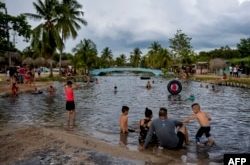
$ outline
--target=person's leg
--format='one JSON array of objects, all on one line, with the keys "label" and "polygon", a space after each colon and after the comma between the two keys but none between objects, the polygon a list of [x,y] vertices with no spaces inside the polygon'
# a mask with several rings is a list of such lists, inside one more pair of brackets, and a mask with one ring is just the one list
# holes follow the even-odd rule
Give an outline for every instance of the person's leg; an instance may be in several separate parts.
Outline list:
[{"label": "person's leg", "polygon": [[76,113],[74,109],[72,112],[72,125],[75,126],[75,119]]},{"label": "person's leg", "polygon": [[208,139],[207,145],[210,146],[214,144],[214,141],[210,133],[210,127],[207,127],[205,131],[205,134]]},{"label": "person's leg", "polygon": [[70,118],[71,114],[70,116],[70,111],[67,111],[67,125],[70,126]]},{"label": "person's leg", "polygon": [[203,127],[199,128],[199,129],[196,134],[195,139],[196,137],[196,143],[199,144],[200,144],[200,139],[202,136],[204,132],[204,128]]},{"label": "person's leg", "polygon": [[183,125],[177,130],[183,133],[185,138],[184,141],[187,146],[189,143],[188,129],[187,128],[185,125]]}]

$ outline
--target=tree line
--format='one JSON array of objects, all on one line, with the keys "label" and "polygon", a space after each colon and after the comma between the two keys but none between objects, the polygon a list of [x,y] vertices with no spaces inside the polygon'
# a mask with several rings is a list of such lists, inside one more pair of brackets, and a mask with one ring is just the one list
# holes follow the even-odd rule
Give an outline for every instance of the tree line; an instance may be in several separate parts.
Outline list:
[{"label": "tree line", "polygon": [[[192,38],[190,37],[181,30],[177,30],[173,37],[169,39],[169,47],[164,47],[157,41],[152,42],[148,47],[148,51],[144,54],[138,47],[133,49],[130,54],[121,54],[115,57],[110,48],[106,46],[99,54],[96,44],[90,39],[83,39],[73,48],[72,53],[64,53],[65,41],[70,38],[76,38],[81,27],[87,25],[87,22],[84,18],[84,13],[82,10],[82,5],[76,0],[38,0],[32,3],[36,13],[26,13],[16,16],[12,16],[8,14],[7,9],[4,3],[0,2],[0,44],[1,48],[0,52],[1,58],[6,57],[6,52],[11,51],[18,51],[15,47],[14,41],[10,41],[10,32],[17,34],[25,39],[25,41],[30,41],[30,46],[19,52],[22,56],[22,59],[29,57],[33,59],[40,57],[58,62],[59,67],[61,67],[62,61],[66,60],[78,70],[86,71],[93,68],[100,68],[126,66],[162,69],[163,68],[167,69],[173,66],[189,65],[197,62],[198,61],[208,61],[215,58],[231,59],[231,62],[242,62],[242,58],[250,67],[250,38],[245,39],[241,39],[237,46],[233,49],[227,46],[208,51],[203,51],[196,53],[193,48],[191,42]],[[40,21],[39,25],[32,29],[28,23],[26,18]],[[52,62],[50,62],[51,73],[52,75]],[[3,61],[0,57],[0,63]]]}]

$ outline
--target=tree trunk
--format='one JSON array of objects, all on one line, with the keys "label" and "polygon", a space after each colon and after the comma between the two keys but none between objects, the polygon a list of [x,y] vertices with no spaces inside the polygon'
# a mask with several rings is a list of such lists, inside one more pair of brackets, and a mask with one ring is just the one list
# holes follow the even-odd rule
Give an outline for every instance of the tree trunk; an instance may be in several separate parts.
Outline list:
[{"label": "tree trunk", "polygon": [[52,65],[53,61],[51,59],[50,64],[50,73],[49,77],[53,77],[53,63]]}]

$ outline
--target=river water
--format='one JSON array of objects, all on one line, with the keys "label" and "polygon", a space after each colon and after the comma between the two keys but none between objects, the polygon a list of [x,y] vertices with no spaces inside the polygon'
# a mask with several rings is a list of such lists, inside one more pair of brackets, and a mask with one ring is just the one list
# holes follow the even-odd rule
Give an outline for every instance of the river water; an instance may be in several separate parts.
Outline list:
[{"label": "river water", "polygon": [[[138,121],[144,117],[144,111],[146,107],[151,108],[155,119],[158,115],[159,107],[166,107],[168,110],[169,117],[181,120],[192,113],[191,108],[192,101],[185,100],[192,94],[195,96],[195,102],[199,102],[203,110],[210,113],[212,118],[211,127],[211,133],[215,140],[216,145],[208,148],[206,147],[202,148],[198,147],[194,144],[194,137],[199,127],[198,122],[193,122],[188,125],[191,143],[185,150],[177,151],[177,158],[183,159],[183,161],[193,163],[200,161],[204,163],[214,162],[221,163],[223,160],[223,153],[250,153],[250,90],[246,89],[218,86],[216,92],[211,90],[211,84],[208,88],[200,87],[200,83],[196,82],[183,83],[183,89],[179,97],[170,97],[166,87],[169,80],[161,78],[153,78],[154,82],[152,89],[148,90],[145,87],[147,80],[141,80],[139,76],[129,74],[125,75],[123,74],[104,77],[98,77],[99,84],[84,84],[79,82],[81,88],[75,90],[76,111],[77,115],[75,133],[80,134],[86,133],[99,139],[112,144],[117,145],[120,139],[119,132],[119,125],[118,121],[122,106],[126,105],[130,107],[129,116],[129,128],[138,129]],[[7,129],[14,125],[20,127],[23,125],[37,125],[49,127],[64,127],[66,119],[65,116],[65,103],[62,83],[56,82],[55,85],[57,89],[56,95],[52,97],[45,92],[43,94],[33,95],[28,93],[20,94],[17,98],[5,97],[0,99],[0,129]],[[138,133],[130,133],[127,140],[127,145],[129,149],[136,150],[138,142]],[[117,92],[113,92],[115,84],[118,88]],[[167,154],[176,155],[171,151],[167,151]]]}]

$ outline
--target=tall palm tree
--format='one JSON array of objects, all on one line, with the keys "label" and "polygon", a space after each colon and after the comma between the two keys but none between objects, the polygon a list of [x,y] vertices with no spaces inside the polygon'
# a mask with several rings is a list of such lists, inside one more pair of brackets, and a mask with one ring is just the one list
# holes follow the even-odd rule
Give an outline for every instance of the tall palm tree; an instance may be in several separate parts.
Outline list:
[{"label": "tall palm tree", "polygon": [[112,65],[113,57],[112,51],[109,47],[105,47],[101,53],[103,53],[101,55],[101,59],[104,67],[110,67]]},{"label": "tall palm tree", "polygon": [[120,55],[120,56],[116,58],[116,65],[119,66],[125,66],[126,62],[126,56],[123,54]]},{"label": "tall palm tree", "polygon": [[139,48],[135,48],[133,51],[132,53],[131,51],[130,62],[133,67],[139,67],[141,59],[141,55],[142,53],[140,49]]},{"label": "tall palm tree", "polygon": [[156,41],[154,41],[150,46],[149,48],[151,53],[156,53],[160,51],[161,49],[162,48],[160,43]]},{"label": "tall palm tree", "polygon": [[[77,36],[77,29],[78,31],[81,27],[81,25],[87,25],[87,21],[83,19],[84,12],[80,10],[82,9],[82,5],[77,2],[77,0],[62,0],[58,7],[59,17],[57,21],[57,28],[59,29],[61,37],[63,42],[67,39],[72,36],[72,37],[74,40]],[[59,66],[59,70],[61,70],[61,59],[63,48],[62,46],[60,49]]]},{"label": "tall palm tree", "polygon": [[[43,0],[37,0],[37,2],[33,2],[33,5],[36,11],[36,14],[30,13],[26,13],[25,15],[36,20],[42,21],[41,22],[38,26],[33,29],[32,39],[32,43],[33,47],[38,48],[36,47],[41,47],[44,56],[51,59],[53,54],[56,50],[56,48],[62,47],[63,43],[58,31],[56,27],[58,19],[58,13],[56,9],[59,5],[59,2],[56,0],[47,0],[41,1]],[[50,75],[53,76],[52,67],[52,65],[50,65]]]},{"label": "tall palm tree", "polygon": [[80,57],[78,58],[74,58],[79,60],[77,65],[79,66],[79,65],[84,67],[85,73],[89,71],[88,70],[94,66],[97,60],[97,49],[95,43],[89,39],[83,39],[85,40],[81,40],[81,42],[77,45],[76,46],[73,50],[73,52],[77,53],[74,55]]}]

